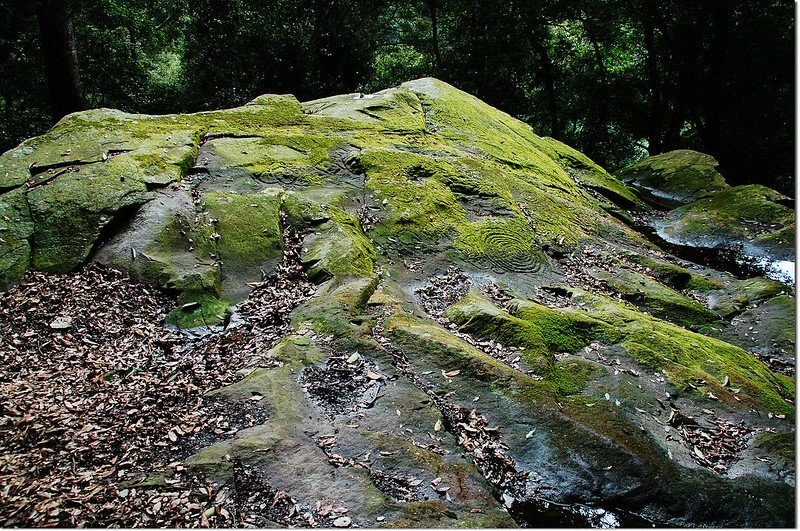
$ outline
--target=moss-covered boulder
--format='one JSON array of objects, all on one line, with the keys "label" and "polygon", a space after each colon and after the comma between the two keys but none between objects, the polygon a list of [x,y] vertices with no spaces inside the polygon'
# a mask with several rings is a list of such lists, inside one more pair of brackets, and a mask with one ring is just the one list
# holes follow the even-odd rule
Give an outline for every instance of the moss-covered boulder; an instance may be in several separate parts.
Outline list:
[{"label": "moss-covered boulder", "polygon": [[740,247],[747,255],[785,261],[794,261],[795,214],[792,201],[787,197],[762,185],[745,185],[731,188],[698,200],[670,211],[665,221],[656,224],[660,236],[671,242],[697,247]]},{"label": "moss-covered boulder", "polygon": [[793,352],[793,295],[786,285],[760,278],[745,279],[671,256],[636,230],[635,218],[659,216],[647,203],[687,204],[668,213],[661,235],[692,246],[738,241],[785,260],[794,227],[785,199],[759,186],[727,188],[710,157],[685,150],[650,158],[620,172],[624,182],[561,141],[538,136],[529,126],[440,80],[425,78],[373,94],[348,94],[302,103],[287,95],[265,95],[235,109],[183,115],[143,116],[102,109],[69,115],[48,132],[0,156],[0,288],[12,288],[29,269],[61,274],[93,261],[126,271],[134,281],[154,285],[175,295],[165,322],[151,325],[183,328],[188,342],[177,347],[191,356],[202,334],[218,354],[240,348],[250,356],[238,380],[209,394],[236,412],[262,408],[257,424],[224,434],[173,460],[246,496],[254,492],[279,492],[305,513],[318,525],[344,524],[401,527],[500,527],[548,523],[581,527],[614,525],[793,526],[793,470],[786,447],[794,426],[794,370],[765,359]]},{"label": "moss-covered boulder", "polygon": [[645,158],[618,171],[616,176],[624,182],[642,192],[642,196],[658,206],[672,207],[691,202],[708,195],[727,189],[728,185],[723,177],[717,170],[718,162],[710,155],[690,150],[676,150]]}]

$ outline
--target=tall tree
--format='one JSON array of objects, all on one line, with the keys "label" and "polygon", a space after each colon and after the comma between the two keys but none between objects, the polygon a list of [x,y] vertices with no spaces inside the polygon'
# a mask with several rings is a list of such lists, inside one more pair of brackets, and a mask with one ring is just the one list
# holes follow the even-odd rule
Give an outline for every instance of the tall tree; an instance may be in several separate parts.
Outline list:
[{"label": "tall tree", "polygon": [[428,9],[431,22],[431,39],[435,63],[435,69],[437,72],[441,72],[442,64],[442,57],[439,45],[438,26],[438,0],[426,0],[426,4]]},{"label": "tall tree", "polygon": [[559,139],[562,135],[562,128],[557,99],[555,76],[555,68],[551,59],[545,39],[546,37],[547,29],[536,24],[530,24],[527,34],[527,38],[530,45],[538,60],[540,67],[540,76],[545,92],[550,125],[550,135]]},{"label": "tall tree", "polygon": [[84,108],[72,22],[74,4],[72,0],[39,0],[37,6],[37,16],[52,114],[55,121],[66,115]]},{"label": "tall tree", "polygon": [[655,0],[645,0],[640,11],[643,33],[643,40],[646,52],[647,76],[649,91],[649,111],[647,133],[648,149],[651,156],[662,152],[662,133],[664,114],[661,74],[656,46],[656,16],[657,5]]}]

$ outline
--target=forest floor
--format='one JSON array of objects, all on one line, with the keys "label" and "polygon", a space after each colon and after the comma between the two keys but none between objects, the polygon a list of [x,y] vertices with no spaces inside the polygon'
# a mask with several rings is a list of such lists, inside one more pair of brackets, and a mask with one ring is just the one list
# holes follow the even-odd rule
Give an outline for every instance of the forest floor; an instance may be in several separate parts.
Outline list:
[{"label": "forest floor", "polygon": [[[229,489],[192,475],[180,464],[183,459],[239,430],[265,422],[267,414],[255,398],[247,404],[204,398],[206,392],[237,381],[253,369],[270,362],[260,357],[288,331],[287,313],[310,294],[314,287],[287,266],[258,286],[240,309],[251,324],[247,327],[230,327],[223,333],[189,335],[161,327],[165,315],[175,304],[174,298],[158,290],[137,284],[118,271],[94,265],[64,276],[30,272],[18,286],[0,295],[0,411],[0,521],[3,526],[79,526],[102,527],[235,525],[244,518]],[[149,479],[143,471],[167,467],[174,475],[145,489],[128,487]]]}]

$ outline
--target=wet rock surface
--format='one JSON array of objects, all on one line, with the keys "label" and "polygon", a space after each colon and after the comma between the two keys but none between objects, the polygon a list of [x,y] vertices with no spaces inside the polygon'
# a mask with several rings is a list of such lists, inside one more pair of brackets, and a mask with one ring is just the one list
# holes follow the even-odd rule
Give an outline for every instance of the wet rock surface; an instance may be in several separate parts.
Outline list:
[{"label": "wet rock surface", "polygon": [[[447,527],[794,526],[794,291],[788,284],[674,256],[640,228],[644,219],[687,225],[700,212],[714,221],[719,241],[758,243],[762,258],[788,260],[795,224],[783,219],[784,198],[727,187],[708,156],[692,153],[669,157],[641,164],[629,187],[567,145],[535,135],[529,127],[440,81],[423,78],[380,93],[343,95],[302,104],[289,96],[263,96],[236,110],[158,117],[95,110],[67,117],[50,132],[0,156],[0,296],[0,479],[0,523],[10,526],[241,527]],[[756,193],[745,215],[726,217],[720,204]],[[663,180],[664,194],[685,205],[668,212],[652,196]],[[645,164],[659,170],[643,177]]]},{"label": "wet rock surface", "polygon": [[[644,200],[649,202],[657,210],[648,212],[640,208],[636,217],[658,243],[676,252],[705,259],[710,265],[752,274],[761,274],[790,284],[794,283],[795,254],[794,241],[795,227],[794,200],[769,188],[759,185],[729,186],[716,168],[717,164],[713,158],[705,154],[687,150],[678,150],[649,157],[618,171],[618,177],[635,188]],[[699,252],[695,250],[710,250],[712,254]],[[713,252],[721,255],[715,261]]]},{"label": "wet rock surface", "polygon": [[747,185],[734,187],[670,211],[665,220],[655,223],[660,236],[671,242],[698,247],[725,248],[740,248],[744,256],[773,260],[794,262],[795,251],[793,242],[795,223],[793,206],[787,206],[788,197],[760,185]]},{"label": "wet rock surface", "polygon": [[675,207],[730,188],[724,178],[717,170],[718,162],[710,155],[690,150],[676,150],[645,158],[618,171],[617,175],[623,182],[632,186],[641,191],[647,200],[659,206]]}]

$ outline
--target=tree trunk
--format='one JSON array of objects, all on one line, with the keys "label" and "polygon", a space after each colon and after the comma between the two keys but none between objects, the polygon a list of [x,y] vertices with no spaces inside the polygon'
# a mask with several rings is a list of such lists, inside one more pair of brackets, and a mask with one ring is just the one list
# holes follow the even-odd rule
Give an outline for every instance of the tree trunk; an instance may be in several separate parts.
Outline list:
[{"label": "tree trunk", "polygon": [[702,96],[703,114],[703,126],[701,130],[702,138],[705,150],[717,157],[722,146],[721,131],[722,116],[721,111],[721,104],[723,100],[722,87],[726,55],[726,49],[729,44],[731,33],[730,11],[733,7],[727,2],[720,2],[714,5],[711,17],[711,23],[713,30],[709,47],[707,78]]},{"label": "tree trunk", "polygon": [[662,151],[662,133],[664,117],[660,74],[658,64],[658,58],[655,43],[655,13],[656,7],[651,0],[645,4],[644,16],[642,20],[645,46],[647,53],[648,82],[650,87],[650,108],[648,124],[648,151],[650,155],[656,155]]},{"label": "tree trunk", "polygon": [[439,47],[438,28],[438,21],[437,14],[438,8],[436,0],[427,0],[427,6],[428,8],[432,26],[432,45],[434,54],[435,68],[437,74],[441,73],[442,63],[441,51]]},{"label": "tree trunk", "polygon": [[600,138],[601,143],[606,143],[608,136],[608,115],[611,101],[609,87],[607,71],[598,39],[591,27],[587,17],[581,17],[581,23],[591,44],[600,79],[599,107],[596,110],[596,116],[595,121]]},{"label": "tree trunk", "polygon": [[541,75],[544,86],[551,126],[550,137],[559,138],[563,135],[560,121],[556,96],[554,68],[545,43],[540,39],[538,34],[534,31],[532,25],[532,29],[528,33],[529,43],[538,56],[541,64]]},{"label": "tree trunk", "polygon": [[74,42],[72,22],[73,4],[72,0],[40,0],[37,4],[37,15],[52,115],[54,120],[58,120],[65,115],[83,109],[84,105],[80,82],[77,58]]}]

